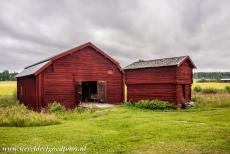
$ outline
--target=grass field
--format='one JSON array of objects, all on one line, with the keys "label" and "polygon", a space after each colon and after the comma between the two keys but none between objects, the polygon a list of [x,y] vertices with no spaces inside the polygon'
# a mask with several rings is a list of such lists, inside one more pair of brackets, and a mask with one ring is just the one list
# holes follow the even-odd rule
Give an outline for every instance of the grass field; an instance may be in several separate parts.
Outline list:
[{"label": "grass field", "polygon": [[0,81],[0,96],[4,96],[8,95],[8,96],[13,94],[14,91],[16,91],[16,82],[14,81]]},{"label": "grass field", "polygon": [[192,86],[192,87],[199,86],[202,88],[212,88],[221,89],[225,89],[226,86],[230,86],[230,83],[211,83],[213,82],[207,83],[200,83],[194,82]]},{"label": "grass field", "polygon": [[[201,105],[199,109],[195,109],[168,111],[157,111],[143,110],[121,105],[110,108],[79,114],[68,114],[63,118],[61,120],[61,124],[47,126],[19,127],[0,127],[0,147],[9,146],[20,146],[24,147],[39,146],[59,147],[64,146],[86,146],[86,153],[147,153],[151,154],[166,153],[184,153],[182,154],[191,153],[230,153],[230,98],[228,95],[223,101],[221,96],[217,99],[216,95],[209,99],[208,96],[199,96],[197,100]],[[225,101],[224,105],[220,104]]]}]

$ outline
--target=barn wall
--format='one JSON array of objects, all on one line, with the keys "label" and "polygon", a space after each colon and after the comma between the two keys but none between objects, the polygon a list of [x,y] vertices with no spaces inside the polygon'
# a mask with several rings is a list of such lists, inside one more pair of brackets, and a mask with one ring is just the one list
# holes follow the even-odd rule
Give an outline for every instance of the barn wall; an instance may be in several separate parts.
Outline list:
[{"label": "barn wall", "polygon": [[191,85],[189,84],[187,85],[185,85],[185,98],[183,95],[182,85],[177,85],[176,91],[177,95],[177,103],[180,104],[185,103],[191,101]]},{"label": "barn wall", "polygon": [[[191,85],[193,81],[193,76],[191,64],[189,60],[184,61],[178,68],[177,66],[177,73],[176,78],[178,86],[177,87],[177,102],[179,103],[183,103],[191,101]],[[186,95],[185,99],[182,94],[183,94],[182,85],[185,85],[185,97]]]},{"label": "barn wall", "polygon": [[85,49],[78,52],[73,53],[73,58],[75,59],[73,62],[73,66],[76,74],[75,78],[77,82],[86,81],[100,81],[98,80],[106,81],[107,89],[106,94],[107,92],[107,102],[115,104],[115,103],[119,103],[123,101],[123,75],[116,65],[115,65],[110,61],[97,52],[92,48],[90,47],[85,48]]},{"label": "barn wall", "polygon": [[106,81],[107,87],[107,103],[119,103],[123,101],[123,88],[122,79],[123,75],[117,68],[117,66],[90,47],[87,47],[70,55],[68,55],[57,60],[51,65],[42,73],[44,77],[43,98],[43,103],[45,106],[49,103],[54,101],[58,101],[62,103],[67,107],[73,107],[76,105],[75,102],[76,97],[75,90],[76,89],[75,84],[83,81],[97,81],[99,80]]},{"label": "barn wall", "polygon": [[156,83],[158,84],[129,84],[128,87],[128,99],[129,101],[146,100],[156,99],[166,101],[172,102],[176,102],[176,91],[175,84],[160,84]]},{"label": "barn wall", "polygon": [[192,75],[193,77],[192,68],[190,62],[188,60],[184,61],[178,68],[177,66],[177,83],[180,84],[192,84],[192,77],[193,79]]},{"label": "barn wall", "polygon": [[[128,70],[124,71],[126,72],[126,83],[128,91],[128,100],[133,101],[144,99],[158,99],[171,102],[180,103],[184,103],[190,101],[191,101],[191,95],[192,73],[192,69],[191,64],[189,60],[185,60],[179,67],[173,66],[175,67],[163,67],[143,69]],[[185,97],[183,97],[183,90],[182,85],[185,85]]]},{"label": "barn wall", "polygon": [[172,102],[176,102],[176,67],[161,67],[157,68],[140,69],[132,70],[126,70],[126,79],[127,91],[128,95],[127,96],[129,101],[135,101],[143,99],[158,99],[160,100]]},{"label": "barn wall", "polygon": [[42,73],[43,77],[44,86],[41,90],[43,94],[43,106],[47,106],[48,104],[53,102],[56,101],[60,102],[67,107],[70,108],[75,106],[74,101],[75,103],[74,95],[75,95],[73,79],[72,63],[72,59],[70,55],[68,55],[56,61],[51,65]]},{"label": "barn wall", "polygon": [[176,81],[176,67],[158,67],[160,68],[156,68],[140,69],[130,70],[126,70],[126,84],[135,84],[152,83],[175,83]]},{"label": "barn wall", "polygon": [[20,77],[22,78],[17,78],[17,96],[18,100],[26,106],[33,109],[36,109],[37,105],[35,104],[37,103],[36,100],[36,77],[31,75],[32,76]]}]

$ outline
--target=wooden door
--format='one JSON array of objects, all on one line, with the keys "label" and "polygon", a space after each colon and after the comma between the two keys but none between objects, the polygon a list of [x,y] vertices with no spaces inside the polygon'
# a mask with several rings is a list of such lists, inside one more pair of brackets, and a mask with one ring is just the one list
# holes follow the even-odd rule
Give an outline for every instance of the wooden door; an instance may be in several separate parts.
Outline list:
[{"label": "wooden door", "polygon": [[79,105],[81,103],[82,99],[82,86],[81,82],[76,82],[75,87],[75,93],[76,97],[75,95],[76,104]]},{"label": "wooden door", "polygon": [[107,101],[106,96],[106,81],[98,81],[97,84],[98,98],[99,102],[105,103]]}]

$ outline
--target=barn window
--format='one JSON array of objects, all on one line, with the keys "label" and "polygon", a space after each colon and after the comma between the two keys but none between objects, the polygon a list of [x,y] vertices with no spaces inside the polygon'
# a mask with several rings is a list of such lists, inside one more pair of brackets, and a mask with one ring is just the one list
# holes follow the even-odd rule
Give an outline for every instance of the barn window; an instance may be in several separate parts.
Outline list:
[{"label": "barn window", "polygon": [[182,93],[184,100],[186,96],[185,97],[186,93],[186,90],[185,85],[182,85]]}]

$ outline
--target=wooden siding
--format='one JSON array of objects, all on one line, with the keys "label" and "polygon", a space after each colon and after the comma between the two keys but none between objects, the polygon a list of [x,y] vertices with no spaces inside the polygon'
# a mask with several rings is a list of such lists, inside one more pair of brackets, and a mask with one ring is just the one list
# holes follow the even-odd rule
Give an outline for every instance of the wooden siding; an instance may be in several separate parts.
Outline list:
[{"label": "wooden siding", "polygon": [[[192,73],[192,69],[193,67],[189,60],[190,59],[187,59],[184,61],[178,66],[159,67],[155,68],[146,68],[130,70],[125,70],[125,74],[126,80],[128,100],[131,101],[135,101],[143,99],[159,99],[165,101],[167,101],[179,104],[191,101],[191,95]],[[185,92],[183,91],[183,87],[186,87],[184,88]],[[185,93],[185,98],[184,96]]]},{"label": "wooden siding", "polygon": [[126,70],[126,84],[139,84],[156,83],[175,83],[176,81],[176,67],[160,67],[158,68],[152,68],[140,69],[130,70]]},{"label": "wooden siding", "polygon": [[146,100],[150,100],[155,99],[172,102],[176,102],[176,91],[175,84],[131,84],[129,85],[128,86],[128,99],[129,101]]},{"label": "wooden siding", "polygon": [[119,103],[123,101],[123,75],[121,71],[110,61],[90,47],[87,47],[83,49],[74,53],[61,58],[55,61],[42,73],[44,76],[43,99],[43,103],[45,106],[49,103],[54,101],[58,101],[62,103],[67,107],[71,108],[76,106],[76,84],[85,81],[106,81],[107,89],[107,103]]},{"label": "wooden siding", "polygon": [[192,72],[191,63],[187,60],[185,61],[178,67],[177,68],[177,83],[180,84],[192,84],[193,73]]},{"label": "wooden siding", "polygon": [[176,89],[177,99],[176,97],[177,101],[175,101],[179,104],[185,103],[191,101],[191,85],[187,84],[189,85],[185,85],[185,98],[183,95],[183,90],[182,85],[177,85]]},{"label": "wooden siding", "polygon": [[75,59],[73,62],[74,71],[75,75],[75,79],[77,82],[86,81],[106,81],[107,89],[106,93],[107,95],[107,102],[114,104],[121,103],[123,100],[123,73],[118,69],[116,65],[114,65],[111,61],[95,51],[92,47],[88,47],[78,52],[73,53],[73,58]]},{"label": "wooden siding", "polygon": [[36,106],[37,108],[36,95],[36,77],[32,75],[30,76],[29,76],[22,78],[17,78],[17,96],[18,100],[26,106],[32,109],[37,109]]}]

